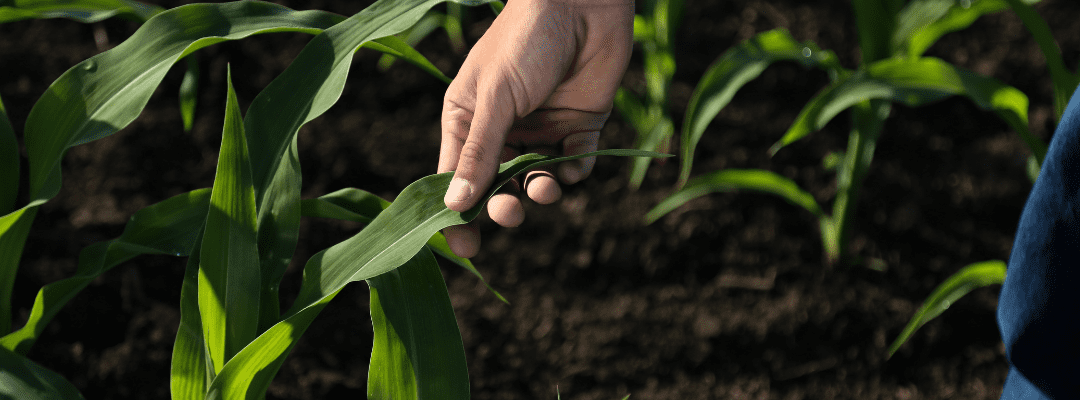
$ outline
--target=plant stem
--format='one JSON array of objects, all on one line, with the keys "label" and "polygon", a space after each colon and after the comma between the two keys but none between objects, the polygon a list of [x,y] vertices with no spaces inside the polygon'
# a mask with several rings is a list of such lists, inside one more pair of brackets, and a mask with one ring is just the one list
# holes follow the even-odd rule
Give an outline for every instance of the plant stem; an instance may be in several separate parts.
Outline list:
[{"label": "plant stem", "polygon": [[833,216],[829,229],[823,224],[823,241],[826,259],[826,265],[831,266],[848,261],[847,247],[854,218],[859,192],[872,160],[875,148],[885,120],[891,109],[891,103],[883,100],[870,100],[852,107],[852,129],[849,137],[848,148],[838,172],[837,197],[834,203]]}]

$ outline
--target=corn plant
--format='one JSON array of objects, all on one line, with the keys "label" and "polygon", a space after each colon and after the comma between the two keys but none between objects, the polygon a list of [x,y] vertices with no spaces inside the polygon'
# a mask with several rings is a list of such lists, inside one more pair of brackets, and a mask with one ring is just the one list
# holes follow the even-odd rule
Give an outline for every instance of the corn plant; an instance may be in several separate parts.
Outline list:
[{"label": "corn plant", "polygon": [[[619,87],[614,98],[614,106],[628,123],[637,133],[634,148],[650,151],[668,152],[674,131],[674,125],[668,111],[668,103],[670,88],[675,72],[674,46],[676,39],[675,35],[683,13],[683,0],[650,0],[643,2],[644,12],[634,17],[633,35],[634,41],[640,45],[644,62],[645,78],[645,91],[642,99],[630,89]],[[634,158],[632,162],[629,184],[632,189],[640,187],[651,160],[650,158]]]},{"label": "corn plant", "polygon": [[[1055,83],[1055,106],[1060,114],[1067,96],[1080,80],[1077,75],[1066,70],[1045,24],[1029,6],[1032,0],[984,0],[955,2],[951,0],[875,1],[853,1],[862,53],[861,64],[855,69],[847,69],[839,65],[833,52],[819,50],[812,42],[798,43],[784,29],[764,32],[726,51],[708,69],[695,89],[687,109],[682,132],[680,189],[651,210],[646,217],[649,224],[693,198],[720,191],[749,190],[775,194],[815,215],[818,219],[826,266],[852,262],[846,247],[851,230],[860,188],[872,161],[876,144],[893,102],[913,107],[927,105],[953,95],[965,96],[981,108],[992,111],[1017,132],[1031,152],[1027,166],[1028,177],[1034,182],[1046,150],[1046,143],[1028,132],[1028,98],[1024,93],[995,79],[979,75],[936,58],[921,55],[929,46],[946,33],[966,28],[981,15],[1011,8],[1021,16],[1038,41],[1047,58]],[[837,191],[831,213],[827,213],[810,194],[790,179],[769,171],[726,169],[689,179],[695,148],[708,124],[731,99],[736,91],[771,64],[780,61],[795,61],[827,71],[832,82],[806,104],[786,133],[769,150],[770,155],[820,129],[842,111],[851,109],[851,128],[846,151],[830,154],[823,164],[837,173]]]},{"label": "corn plant", "polygon": [[[187,257],[180,300],[181,319],[172,355],[170,389],[173,398],[262,398],[288,353],[319,312],[350,282],[365,281],[370,289],[370,309],[374,335],[368,380],[368,398],[470,398],[463,346],[448,296],[433,254],[438,254],[480,276],[469,260],[453,256],[439,230],[477,217],[483,204],[463,213],[450,211],[442,201],[452,173],[427,176],[412,183],[391,203],[359,189],[347,188],[312,199],[301,199],[297,134],[301,126],[325,112],[341,95],[353,54],[361,48],[373,49],[416,64],[444,82],[451,80],[396,35],[413,25],[440,0],[383,0],[348,18],[321,11],[297,11],[269,3],[248,0],[221,4],[192,4],[156,13],[122,44],[73,66],[52,84],[28,115],[23,135],[29,164],[29,200],[18,208],[18,149],[14,130],[0,105],[0,157],[5,163],[0,180],[0,206],[5,213],[0,224],[0,397],[30,399],[82,397],[71,383],[28,358],[48,322],[93,279],[142,253]],[[62,159],[66,149],[114,134],[135,120],[172,65],[208,45],[264,33],[286,31],[313,34],[313,38],[288,68],[255,97],[245,115],[240,112],[229,74],[221,145],[213,187],[183,193],[135,212],[118,238],[89,245],[79,253],[76,275],[41,287],[25,324],[13,331],[10,296],[19,260],[38,207],[59,194]],[[300,292],[291,307],[283,312],[278,307],[279,285],[297,244],[300,218],[334,218],[368,224],[357,234],[312,256],[305,264]],[[593,155],[660,156],[634,150],[611,150],[564,158],[527,154],[501,165],[489,196],[518,173],[547,164]],[[464,6],[483,3],[455,0]]]}]

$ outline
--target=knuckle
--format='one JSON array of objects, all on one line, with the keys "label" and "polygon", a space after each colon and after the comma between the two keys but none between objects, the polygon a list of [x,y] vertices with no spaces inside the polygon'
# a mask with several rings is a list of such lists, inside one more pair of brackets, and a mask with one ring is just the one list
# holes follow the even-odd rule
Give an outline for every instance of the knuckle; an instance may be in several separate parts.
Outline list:
[{"label": "knuckle", "polygon": [[468,141],[463,144],[461,151],[461,158],[465,159],[478,164],[486,161],[488,153],[483,146],[475,142]]}]

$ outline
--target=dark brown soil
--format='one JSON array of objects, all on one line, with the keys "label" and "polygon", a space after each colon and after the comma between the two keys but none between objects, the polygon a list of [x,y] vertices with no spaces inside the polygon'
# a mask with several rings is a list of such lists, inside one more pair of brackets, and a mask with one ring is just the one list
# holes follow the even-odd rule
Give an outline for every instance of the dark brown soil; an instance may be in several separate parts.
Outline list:
[{"label": "dark brown soil", "polygon": [[[474,399],[617,399],[629,394],[636,399],[998,398],[1008,368],[995,322],[997,287],[976,290],[919,331],[890,361],[885,350],[933,287],[970,262],[1008,258],[1018,218],[1031,185],[1023,173],[1027,150],[1003,122],[964,99],[950,99],[922,108],[893,108],[859,202],[852,247],[859,256],[884,260],[886,268],[825,267],[815,218],[778,198],[757,193],[717,194],[695,200],[648,227],[639,218],[673,190],[678,162],[654,165],[640,191],[627,190],[628,162],[602,158],[589,181],[565,189],[565,198],[556,206],[529,205],[525,224],[511,230],[484,225],[484,247],[473,263],[512,304],[502,304],[472,275],[446,263],[444,273],[465,343]],[[117,236],[132,212],[172,195],[211,185],[223,118],[226,64],[230,64],[243,107],[289,63],[310,37],[299,34],[274,34],[210,47],[196,54],[203,71],[195,130],[183,133],[176,100],[182,69],[174,68],[137,122],[114,136],[72,149],[65,158],[63,191],[42,208],[24,254],[15,292],[16,326],[25,320],[38,287],[74,274],[78,251],[86,245]],[[52,322],[30,357],[68,377],[89,399],[168,398],[168,362],[179,316],[178,303],[183,259],[142,256],[99,277]],[[382,74],[376,68],[377,54],[365,51],[357,57],[340,103],[303,129],[300,138],[305,198],[352,185],[391,199],[410,182],[436,170],[441,100],[446,85],[403,63]],[[822,72],[779,63],[743,89],[710,126],[698,149],[694,176],[722,168],[764,168],[790,177],[830,206],[836,177],[820,168],[823,155],[846,147],[846,113],[820,131],[768,158],[765,150],[780,137],[806,101],[828,82]],[[759,32],[778,27],[837,52],[846,67],[860,58],[848,1],[687,1],[688,11],[680,33],[672,113],[679,125],[692,89],[708,65],[728,47]],[[270,398],[314,399],[364,396],[371,339],[366,286],[357,283],[345,289],[307,331],[270,388]],[[0,90],[18,132],[37,97],[68,67],[125,39],[137,26],[121,19],[86,25],[64,19],[0,24]],[[1048,142],[1054,126],[1049,75],[1036,45],[1015,14],[1003,13],[982,18],[967,30],[945,36],[929,53],[1012,85],[1030,95],[1032,131]],[[309,255],[353,234],[358,226],[306,220],[296,258],[283,284],[286,306],[300,284],[299,268]],[[1080,38],[1074,26],[1080,3],[1058,0],[1039,4],[1072,69],[1076,67]],[[465,57],[449,50],[446,34],[437,33],[418,48],[451,77]],[[614,113],[603,133],[603,148],[631,148],[635,133]],[[284,3],[351,15],[370,2],[328,0]],[[469,43],[474,43],[494,17],[487,8],[476,8],[465,25]],[[643,79],[640,59],[635,58],[624,84],[639,88]],[[95,44],[95,33],[107,35],[107,43]]]}]

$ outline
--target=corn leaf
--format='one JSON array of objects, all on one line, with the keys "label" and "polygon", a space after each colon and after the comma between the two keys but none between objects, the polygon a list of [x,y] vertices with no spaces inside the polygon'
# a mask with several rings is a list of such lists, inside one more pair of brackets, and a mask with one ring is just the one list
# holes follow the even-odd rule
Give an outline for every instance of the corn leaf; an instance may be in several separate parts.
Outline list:
[{"label": "corn leaf", "polygon": [[199,65],[194,55],[190,55],[186,58],[187,62],[187,68],[179,89],[179,104],[184,130],[186,132],[190,131],[193,127],[194,117],[198,95]]},{"label": "corn leaf", "polygon": [[[346,188],[320,197],[316,199],[305,199],[300,203],[303,217],[328,218],[363,223],[368,223],[391,203],[361,189]],[[495,296],[505,303],[509,303],[504,297],[488,284],[481,274],[475,268],[469,259],[460,257],[455,254],[450,250],[445,237],[441,233],[437,233],[428,240],[426,247],[435,253],[464,268],[479,278]]]},{"label": "corn leaf", "polygon": [[1003,283],[1006,275],[1006,262],[998,260],[993,260],[971,264],[963,268],[940,285],[933,291],[900,334],[889,347],[888,352],[890,358],[909,337],[919,328],[929,321],[941,314],[963,296],[975,289],[986,286]]},{"label": "corn leaf", "polygon": [[33,400],[82,399],[84,398],[73,385],[58,374],[36,363],[21,355],[4,348],[0,348],[0,398],[8,399]]},{"label": "corn leaf", "polygon": [[853,0],[852,4],[858,30],[858,35],[863,64],[874,62],[888,57],[892,53],[891,42],[896,26],[896,17],[904,4],[904,0]]},{"label": "corn leaf", "polygon": [[477,216],[490,196],[514,176],[526,170],[549,164],[591,156],[609,155],[624,156],[650,156],[661,157],[665,155],[634,150],[606,150],[570,157],[552,157],[533,154],[524,155],[501,165],[493,185],[482,202],[472,209],[462,213],[446,209],[443,199],[453,173],[431,175],[416,181],[404,189],[395,201],[358,234],[311,257],[304,268],[304,279],[297,299],[283,320],[263,333],[229,361],[216,377],[209,390],[211,395],[226,398],[241,398],[254,397],[266,390],[273,376],[298,338],[327,303],[349,282],[371,279],[396,268],[410,259],[423,247],[431,236],[447,226],[467,223]]},{"label": "corn leaf", "polygon": [[10,0],[5,2],[0,2],[0,23],[10,22],[28,19],[65,18],[85,23],[98,22],[116,16],[121,16],[144,22],[165,9],[160,7],[131,0],[71,0],[67,1],[45,0]]},{"label": "corn leaf", "polygon": [[227,102],[222,141],[206,224],[201,247],[198,286],[198,300],[204,339],[214,371],[219,371],[228,359],[254,339],[258,330],[260,283],[259,257],[257,243],[256,210],[250,163],[242,119],[229,72]]},{"label": "corn leaf", "polygon": [[11,330],[12,325],[11,296],[19,261],[34,218],[38,208],[22,208],[0,218],[0,334],[8,334]]},{"label": "corn leaf", "polygon": [[469,378],[463,344],[443,278],[431,253],[422,249],[417,255],[397,269],[367,280],[370,290],[370,310],[374,337],[368,375],[368,399],[469,399]]},{"label": "corn leaf", "polygon": [[170,380],[171,399],[200,399],[205,395],[207,385],[213,378],[213,369],[208,356],[202,329],[202,324],[198,302],[198,279],[199,271],[202,235],[201,231],[188,259],[184,274],[180,298],[180,310],[181,316],[174,343],[171,361]]},{"label": "corn leaf", "polygon": [[1069,98],[1080,83],[1080,75],[1074,75],[1065,68],[1060,48],[1054,39],[1046,22],[1027,2],[1020,0],[1004,0],[1021,19],[1024,24],[1033,35],[1045,58],[1049,68],[1054,86],[1055,119],[1060,120],[1068,103]]},{"label": "corn leaf", "polygon": [[811,42],[799,43],[784,29],[775,29],[757,35],[728,50],[715,61],[704,74],[696,87],[688,105],[682,131],[681,165],[679,180],[679,186],[686,183],[691,171],[694,151],[708,125],[731,100],[737,91],[747,83],[760,75],[762,71],[774,62],[783,61],[797,61],[809,66],[818,66],[835,75],[842,71],[837,58],[832,52],[823,51]]},{"label": "corn leaf", "polygon": [[980,0],[968,2],[966,7],[954,0],[914,0],[903,9],[898,17],[898,28],[892,40],[895,55],[902,55],[912,58],[918,58],[931,46],[945,34],[965,29],[981,16],[1001,11],[1009,8],[1003,0]]},{"label": "corn leaf", "polygon": [[[0,346],[25,355],[48,323],[79,291],[96,278],[113,267],[140,254],[159,254],[179,256],[187,256],[195,244],[198,233],[204,226],[210,198],[210,189],[201,189],[178,195],[140,210],[133,215],[119,238],[87,246],[80,254],[77,271],[74,276],[46,285],[39,290],[27,322],[21,329],[0,338]],[[32,208],[30,212],[37,212]]]},{"label": "corn leaf", "polygon": [[271,3],[245,1],[223,4],[192,4],[165,11],[153,18],[117,47],[97,55],[71,68],[55,81],[32,109],[27,119],[25,139],[30,166],[30,184],[31,204],[39,204],[55,196],[60,186],[60,159],[67,148],[110,135],[126,126],[137,117],[168,70],[177,60],[198,49],[227,40],[234,40],[261,33],[287,31],[315,33],[340,21],[341,17],[328,13],[316,11],[297,12]]},{"label": "corn leaf", "polygon": [[750,190],[777,195],[794,205],[802,207],[819,218],[827,217],[811,194],[802,189],[792,180],[770,171],[760,170],[725,169],[691,179],[687,185],[661,202],[646,214],[645,218],[646,224],[651,224],[664,215],[693,199],[710,193],[740,190]]},{"label": "corn leaf", "polygon": [[978,75],[935,58],[928,58],[912,60],[893,58],[874,63],[861,70],[837,80],[814,97],[803,109],[785,135],[769,149],[770,154],[774,154],[781,148],[821,128],[840,112],[862,101],[873,99],[884,99],[912,106],[920,106],[953,95],[964,95],[981,108],[995,111],[1011,128],[1018,132],[1040,165],[1047,149],[1046,143],[1031,135],[1028,129],[1028,99],[1022,92],[995,79]]},{"label": "corn leaf", "polygon": [[411,44],[395,36],[389,36],[364,43],[361,47],[372,49],[383,53],[387,56],[399,58],[416,66],[447,84],[451,83],[451,79],[444,74],[428,60],[413,48]]}]

